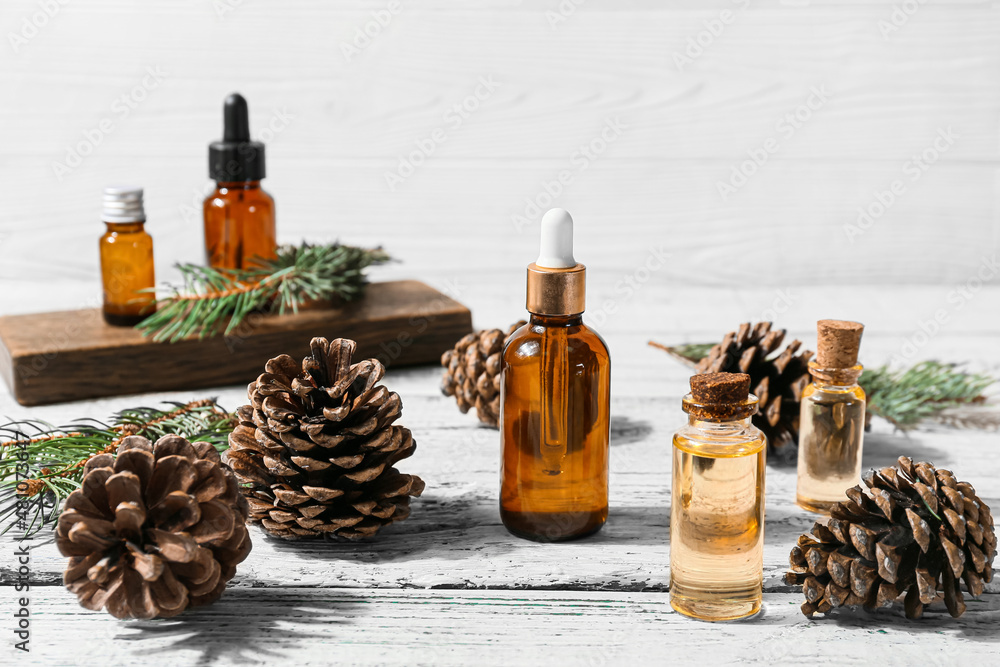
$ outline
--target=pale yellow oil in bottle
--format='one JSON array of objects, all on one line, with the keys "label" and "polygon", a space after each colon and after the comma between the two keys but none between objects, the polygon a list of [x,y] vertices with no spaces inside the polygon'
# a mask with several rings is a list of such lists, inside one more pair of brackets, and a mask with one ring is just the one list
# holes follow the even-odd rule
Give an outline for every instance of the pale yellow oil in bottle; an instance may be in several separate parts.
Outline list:
[{"label": "pale yellow oil in bottle", "polygon": [[690,426],[673,436],[673,478],[670,535],[670,603],[675,610],[688,616],[711,621],[733,620],[758,613],[762,603],[763,569],[764,501],[766,439],[752,426],[745,431],[741,421],[710,425],[700,424],[715,431],[710,440],[687,437],[697,432]]},{"label": "pale yellow oil in bottle", "polygon": [[856,384],[848,386],[835,386],[812,383],[803,392],[800,419],[797,490],[796,499],[799,506],[813,512],[828,514],[833,504],[846,499],[846,490],[860,483],[866,402],[866,397],[862,388]]}]

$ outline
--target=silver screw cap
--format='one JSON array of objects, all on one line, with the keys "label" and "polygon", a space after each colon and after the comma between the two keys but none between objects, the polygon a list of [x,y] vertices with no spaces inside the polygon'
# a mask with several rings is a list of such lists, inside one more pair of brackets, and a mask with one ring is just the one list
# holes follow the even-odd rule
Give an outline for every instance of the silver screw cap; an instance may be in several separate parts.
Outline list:
[{"label": "silver screw cap", "polygon": [[143,222],[146,220],[143,202],[143,189],[135,186],[111,186],[105,188],[103,194],[103,203],[102,218],[103,222],[116,223]]}]

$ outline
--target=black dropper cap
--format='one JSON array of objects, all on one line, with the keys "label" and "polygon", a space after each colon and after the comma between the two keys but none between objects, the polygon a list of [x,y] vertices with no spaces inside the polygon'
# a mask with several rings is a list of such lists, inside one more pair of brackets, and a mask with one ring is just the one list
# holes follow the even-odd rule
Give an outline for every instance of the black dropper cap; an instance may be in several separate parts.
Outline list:
[{"label": "black dropper cap", "polygon": [[227,97],[224,103],[224,136],[222,140],[209,144],[209,166],[210,178],[218,182],[240,182],[257,181],[266,177],[264,143],[250,140],[247,102],[239,93],[233,93]]}]

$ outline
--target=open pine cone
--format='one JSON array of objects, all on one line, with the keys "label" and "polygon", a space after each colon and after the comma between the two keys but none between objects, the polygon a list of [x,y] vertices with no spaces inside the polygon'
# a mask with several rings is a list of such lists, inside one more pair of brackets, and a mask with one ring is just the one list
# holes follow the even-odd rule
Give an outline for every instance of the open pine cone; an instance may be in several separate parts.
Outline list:
[{"label": "open pine cone", "polygon": [[224,466],[212,444],[204,442],[190,443],[180,436],[166,435],[152,444],[142,436],[124,437],[115,457],[105,453],[88,459],[81,487],[68,496],[56,529],[56,546],[69,560],[63,582],[85,608],[97,611],[104,607],[116,618],[173,617],[187,608],[215,602],[252,548],[245,522],[248,510],[232,472]]},{"label": "open pine cone", "polygon": [[737,331],[728,333],[697,365],[698,373],[732,372],[749,374],[751,378],[751,392],[760,399],[758,412],[753,418],[753,423],[768,437],[769,459],[784,464],[794,464],[797,459],[797,441],[801,394],[809,382],[808,363],[814,352],[807,350],[799,352],[801,341],[793,340],[780,353],[775,355],[785,338],[785,330],[774,330],[770,322],[761,322],[754,325],[742,323]]},{"label": "open pine cone", "polygon": [[869,609],[890,606],[903,594],[906,617],[919,619],[925,606],[935,600],[941,590],[948,610],[953,617],[960,617],[966,608],[960,586],[963,579],[970,594],[977,597],[993,577],[992,561],[996,553],[997,541],[990,509],[977,495],[970,483],[958,482],[950,471],[901,457],[896,466],[866,472],[863,479],[867,492],[859,485],[847,491],[848,499],[833,506],[828,527],[816,522],[811,534],[802,535],[790,554],[791,571],[785,576],[789,584],[801,584],[806,600],[801,609],[810,618],[815,612],[825,613],[836,607],[862,605]]},{"label": "open pine cone", "polygon": [[393,423],[401,414],[400,396],[377,384],[384,374],[384,367],[374,358],[351,364],[356,342],[345,339],[312,338],[310,355],[304,358],[300,366],[287,354],[267,361],[265,372],[247,387],[250,404],[236,410],[239,423],[229,438],[230,448],[223,456],[243,483],[250,510],[250,518],[275,536],[291,539],[329,536],[356,539],[373,536],[381,527],[408,517],[410,496],[420,496],[425,484],[419,477],[399,473],[392,465],[412,455],[416,447],[409,430]]},{"label": "open pine cone", "polygon": [[506,332],[500,329],[487,329],[468,334],[458,341],[452,350],[445,351],[441,359],[441,364],[445,369],[442,379],[442,393],[448,396],[454,396],[459,408],[464,415],[474,406],[480,421],[494,428],[498,427],[500,410],[500,381],[501,359],[504,342],[515,331],[526,323],[522,320],[511,325]]}]

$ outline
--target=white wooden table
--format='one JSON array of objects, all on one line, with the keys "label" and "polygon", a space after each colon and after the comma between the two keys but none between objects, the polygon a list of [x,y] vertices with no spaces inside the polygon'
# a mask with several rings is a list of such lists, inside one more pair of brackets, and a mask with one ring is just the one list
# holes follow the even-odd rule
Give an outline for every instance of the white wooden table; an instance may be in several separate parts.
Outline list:
[{"label": "white wooden table", "polygon": [[[807,622],[798,612],[799,596],[780,582],[789,548],[813,519],[792,507],[792,472],[768,469],[765,611],[752,621],[715,626],[680,618],[668,606],[669,434],[679,424],[687,371],[645,342],[711,342],[743,321],[775,317],[795,336],[811,341],[819,318],[854,318],[867,324],[862,359],[871,366],[898,356],[960,360],[1000,375],[1000,277],[993,268],[999,245],[1000,4],[989,0],[468,0],[406,0],[382,29],[368,27],[390,0],[171,0],[63,2],[46,18],[37,0],[4,0],[0,5],[0,128],[0,314],[78,308],[99,303],[96,241],[101,187],[121,181],[144,185],[160,280],[177,279],[172,263],[202,261],[200,202],[205,193],[207,143],[221,136],[221,100],[236,89],[249,99],[252,132],[268,142],[267,189],[276,197],[279,240],[382,244],[402,262],[377,269],[377,279],[418,278],[470,305],[477,327],[505,326],[522,315],[524,266],[536,255],[537,206],[562,205],[576,217],[578,257],[589,265],[589,317],[611,346],[613,369],[612,511],[606,528],[588,541],[542,546],[510,538],[497,519],[498,436],[438,394],[438,369],[391,370],[385,382],[400,394],[419,449],[402,467],[428,482],[409,519],[363,545],[289,545],[254,532],[255,548],[218,604],[168,622],[124,623],[80,608],[58,582],[63,563],[50,545],[35,551],[32,653],[11,651],[12,588],[0,585],[0,664],[170,664],[705,664],[734,662],[808,664],[993,664],[1000,649],[1000,590],[997,583],[956,622],[938,608],[916,623],[890,612]],[[866,442],[866,464],[886,465],[902,453],[950,467],[1000,509],[1000,436],[995,433],[925,429],[904,437],[878,422]],[[62,422],[82,416],[104,418],[122,407],[214,395],[229,409],[245,400],[240,387],[24,409],[0,388],[0,415]],[[385,176],[442,126],[447,137],[405,182],[390,189]],[[773,139],[779,146],[737,192],[722,196],[719,187]],[[950,129],[957,136],[915,180],[906,165]],[[906,190],[858,234],[859,208],[874,209],[897,178]],[[623,130],[586,161],[578,148],[599,140],[610,122]],[[444,115],[479,91],[484,98],[457,126]],[[377,33],[358,55],[344,55],[361,30]],[[1,543],[0,573],[9,584],[11,545]],[[699,40],[706,46],[689,64],[676,59]],[[941,312],[947,321],[930,337],[922,331]],[[55,167],[83,155],[67,175]],[[666,253],[668,260],[649,273],[644,267]],[[570,180],[552,196],[561,170]]]},{"label": "white wooden table", "polygon": [[[402,469],[424,477],[428,489],[414,502],[412,516],[365,544],[283,543],[253,528],[254,548],[224,596],[214,605],[168,621],[120,622],[107,615],[83,610],[59,582],[63,561],[50,543],[33,550],[32,653],[19,657],[19,664],[274,664],[587,664],[844,663],[849,660],[883,664],[953,664],[960,654],[965,664],[991,664],[1000,649],[1000,589],[997,582],[956,621],[939,605],[917,622],[906,621],[900,610],[851,614],[810,621],[800,615],[801,594],[781,582],[789,550],[799,533],[810,528],[814,517],[794,507],[794,471],[768,468],[764,612],[750,621],[722,624],[696,622],[671,611],[668,602],[669,434],[684,419],[679,407],[688,372],[645,343],[651,336],[663,341],[703,340],[753,312],[768,291],[727,292],[707,290],[681,297],[651,287],[642,297],[643,318],[619,317],[605,323],[613,360],[611,515],[598,535],[578,542],[543,546],[511,537],[502,527],[497,514],[498,436],[438,393],[439,368],[391,370],[385,382],[404,399],[403,423],[413,430],[419,448]],[[1000,453],[997,433],[934,428],[903,436],[877,420],[866,440],[865,465],[886,465],[902,454],[954,468],[959,478],[971,481],[989,505],[1000,508]],[[787,315],[809,337],[807,323],[822,302],[833,312],[870,323],[863,342],[863,360],[875,364],[891,355],[909,332],[891,329],[889,320],[904,321],[935,297],[932,290],[894,290],[850,309],[841,300],[849,293],[803,288],[799,308]],[[119,398],[29,409],[0,396],[0,413],[59,421],[78,416],[102,417],[124,406],[215,395],[228,408],[244,399],[239,387],[214,391]],[[976,321],[936,337],[927,356],[975,360],[979,367],[998,370],[996,315],[990,328],[977,328]],[[472,304],[479,325],[504,323],[519,314],[508,306],[504,286],[476,285],[486,296]],[[661,323],[689,307],[699,312],[694,334]],[[3,619],[13,603],[11,588],[3,587]],[[698,309],[707,297],[719,299],[718,309]],[[996,290],[982,296],[996,304]],[[5,584],[12,574],[5,558]]]}]

